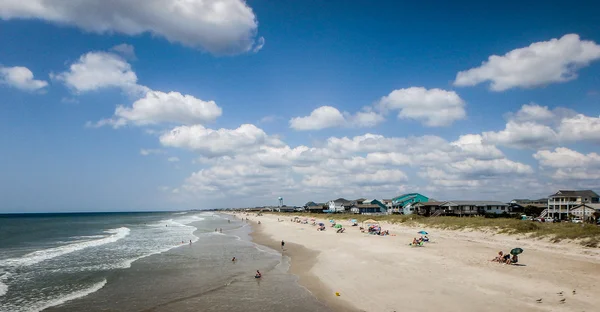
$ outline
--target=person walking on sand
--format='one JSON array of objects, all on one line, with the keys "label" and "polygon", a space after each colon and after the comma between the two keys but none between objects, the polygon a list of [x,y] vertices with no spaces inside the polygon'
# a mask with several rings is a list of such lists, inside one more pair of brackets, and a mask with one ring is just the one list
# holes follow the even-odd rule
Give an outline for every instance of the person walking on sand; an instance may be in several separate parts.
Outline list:
[{"label": "person walking on sand", "polygon": [[285,243],[283,240],[282,240],[281,243],[281,247],[283,251]]}]

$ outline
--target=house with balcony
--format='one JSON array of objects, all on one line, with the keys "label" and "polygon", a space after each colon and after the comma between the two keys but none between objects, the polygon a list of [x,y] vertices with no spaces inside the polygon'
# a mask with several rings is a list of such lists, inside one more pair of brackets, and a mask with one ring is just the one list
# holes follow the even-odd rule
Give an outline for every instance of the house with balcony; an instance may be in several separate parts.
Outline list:
[{"label": "house with balcony", "polygon": [[327,203],[328,209],[323,212],[334,213],[338,213],[342,212],[349,211],[353,204],[353,201],[350,201],[343,198],[339,198],[335,200],[331,200]]},{"label": "house with balcony", "polygon": [[353,202],[351,208],[350,206],[350,211],[354,213],[367,214],[383,214],[387,213],[387,206],[383,203],[377,199],[367,200],[362,199]]},{"label": "house with balcony", "polygon": [[429,201],[427,202],[418,202],[413,205],[414,209],[414,213],[425,216],[435,216],[444,215],[445,213],[445,208],[441,206],[447,202],[437,201]]},{"label": "house with balcony", "polygon": [[542,213],[541,217],[548,217],[554,219],[563,220],[567,220],[571,209],[582,204],[598,204],[600,201],[600,196],[592,190],[560,190],[554,194],[549,196],[548,201],[548,208]]},{"label": "house with balcony", "polygon": [[447,214],[459,216],[464,216],[468,215],[472,216],[476,215],[493,214],[497,214],[508,213],[508,204],[497,201],[474,201],[455,200],[449,201],[441,205],[444,209]]},{"label": "house with balcony", "polygon": [[404,194],[396,197],[392,199],[392,211],[395,213],[401,213],[408,214],[413,212],[415,208],[411,206],[406,209],[405,208],[407,205],[412,204],[419,202],[426,202],[430,199],[422,194],[416,193],[407,193],[409,194]]}]

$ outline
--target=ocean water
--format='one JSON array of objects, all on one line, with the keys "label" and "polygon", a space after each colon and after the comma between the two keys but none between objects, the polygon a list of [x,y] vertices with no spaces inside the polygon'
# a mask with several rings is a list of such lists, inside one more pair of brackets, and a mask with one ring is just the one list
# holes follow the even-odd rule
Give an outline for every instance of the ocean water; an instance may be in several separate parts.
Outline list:
[{"label": "ocean water", "polygon": [[[248,224],[237,218],[208,212],[161,212],[157,213],[128,213],[9,215],[0,216],[0,311],[223,311],[330,311],[309,292],[297,284],[297,278],[287,272],[289,260],[278,252],[251,242],[248,235],[250,231]],[[263,279],[254,279],[254,273],[258,268],[263,274]],[[232,262],[233,256],[239,260]]]}]

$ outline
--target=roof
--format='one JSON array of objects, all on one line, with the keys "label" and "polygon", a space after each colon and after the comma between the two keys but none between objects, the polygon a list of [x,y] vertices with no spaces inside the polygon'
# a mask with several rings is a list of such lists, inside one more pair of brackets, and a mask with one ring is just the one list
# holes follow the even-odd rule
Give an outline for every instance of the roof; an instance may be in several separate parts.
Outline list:
[{"label": "roof", "polygon": [[462,206],[466,205],[479,206],[508,206],[507,204],[502,202],[496,201],[479,201],[459,200],[451,200],[453,201],[448,201],[444,203],[444,205],[449,206]]},{"label": "roof", "polygon": [[348,203],[352,202],[343,198],[339,198],[335,200],[332,200],[337,203]]},{"label": "roof", "polygon": [[585,203],[576,206],[571,209],[571,210],[579,208],[584,206],[592,209],[599,210],[600,210],[600,203]]},{"label": "roof", "polygon": [[358,198],[360,199],[356,199],[355,202],[360,202],[361,203],[365,201],[367,201],[367,199],[365,198]]},{"label": "roof", "polygon": [[550,197],[563,196],[567,196],[580,197],[578,196],[585,197],[600,197],[598,194],[591,190],[559,190],[558,192],[550,196]]},{"label": "roof", "polygon": [[413,205],[426,206],[440,206],[447,202],[430,201],[426,202],[418,202]]}]

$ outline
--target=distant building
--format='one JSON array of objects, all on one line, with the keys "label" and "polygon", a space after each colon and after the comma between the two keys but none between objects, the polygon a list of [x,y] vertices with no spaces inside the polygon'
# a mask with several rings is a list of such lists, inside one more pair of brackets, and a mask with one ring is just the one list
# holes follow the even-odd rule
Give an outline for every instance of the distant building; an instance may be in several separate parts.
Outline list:
[{"label": "distant building", "polygon": [[560,190],[548,198],[548,209],[546,215],[551,218],[560,220],[567,219],[571,209],[582,204],[596,204],[600,202],[600,196],[592,190]]},{"label": "distant building", "polygon": [[315,213],[319,213],[323,212],[325,204],[323,203],[317,203],[310,201],[304,205],[304,210],[308,212]]},{"label": "distant building", "polygon": [[508,204],[497,201],[474,201],[454,200],[443,203],[445,204],[440,205],[445,208],[446,213],[451,214],[462,216],[463,215],[474,215],[493,214],[497,214],[508,213]]},{"label": "distant building", "polygon": [[350,209],[352,205],[352,201],[347,200],[343,198],[337,198],[339,199],[329,201],[327,204],[328,208],[329,209],[324,212],[330,212],[334,213],[345,212],[345,211]]},{"label": "distant building", "polygon": [[361,200],[354,201],[350,207],[350,211],[354,213],[361,213],[359,214],[372,213],[383,214],[387,213],[387,206],[379,200],[373,199],[372,200],[360,199]]},{"label": "distant building", "polygon": [[447,202],[429,201],[427,202],[419,202],[412,205],[414,208],[414,212],[425,216],[436,216],[440,215],[445,214],[444,207],[442,207],[442,205]]},{"label": "distant building", "polygon": [[[398,213],[411,214],[414,210],[411,204],[419,202],[426,202],[430,199],[422,194],[416,193],[407,193],[409,194],[404,194],[396,197],[392,199],[392,211]],[[409,208],[405,206],[410,205]]]},{"label": "distant building", "polygon": [[596,213],[600,213],[600,203],[587,203],[589,204],[584,203],[576,206],[572,208],[569,212],[572,215],[585,221],[595,220],[596,219],[594,214]]}]

